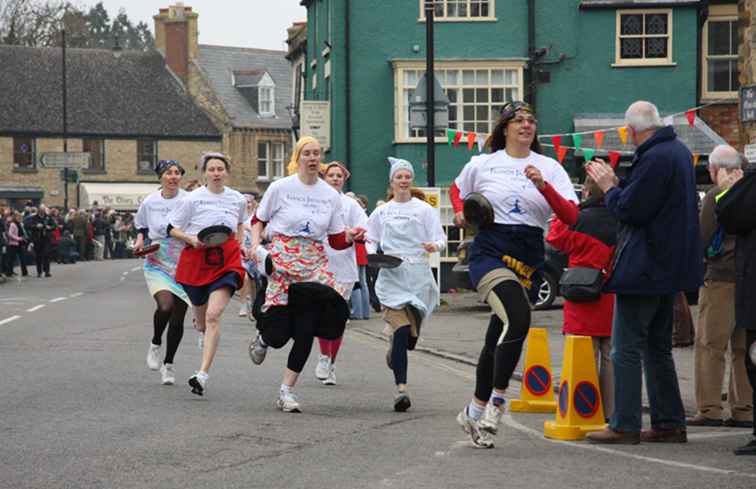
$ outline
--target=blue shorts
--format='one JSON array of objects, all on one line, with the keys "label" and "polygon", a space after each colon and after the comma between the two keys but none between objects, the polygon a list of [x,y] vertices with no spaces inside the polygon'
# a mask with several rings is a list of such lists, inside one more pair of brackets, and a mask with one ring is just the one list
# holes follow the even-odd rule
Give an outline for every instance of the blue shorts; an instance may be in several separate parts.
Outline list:
[{"label": "blue shorts", "polygon": [[237,272],[228,272],[214,282],[201,286],[194,286],[181,284],[191,302],[195,306],[201,306],[207,304],[210,294],[214,291],[226,287],[230,289],[232,294],[239,288],[242,283],[241,278]]}]

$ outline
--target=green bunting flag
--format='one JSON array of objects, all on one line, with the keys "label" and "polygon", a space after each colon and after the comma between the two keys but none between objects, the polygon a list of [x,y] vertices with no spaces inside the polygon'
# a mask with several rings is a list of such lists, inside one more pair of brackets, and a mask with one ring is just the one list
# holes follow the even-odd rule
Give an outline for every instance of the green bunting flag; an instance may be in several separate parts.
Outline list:
[{"label": "green bunting flag", "polygon": [[582,148],[582,150],[585,161],[589,161],[592,160],[595,154],[595,150],[591,148]]},{"label": "green bunting flag", "polygon": [[580,134],[572,134],[573,144],[576,150],[581,147],[582,143],[583,136]]},{"label": "green bunting flag", "polygon": [[454,142],[455,137],[456,133],[456,130],[452,129],[447,129],[447,135],[448,145],[451,146]]}]

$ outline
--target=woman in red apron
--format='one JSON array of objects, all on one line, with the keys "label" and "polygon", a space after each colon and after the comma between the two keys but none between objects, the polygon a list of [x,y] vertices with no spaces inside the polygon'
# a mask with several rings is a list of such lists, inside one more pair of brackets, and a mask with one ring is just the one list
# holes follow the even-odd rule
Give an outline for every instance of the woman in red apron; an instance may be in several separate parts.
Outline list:
[{"label": "woman in red apron", "polygon": [[[240,243],[243,238],[243,224],[246,218],[246,201],[242,194],[225,186],[230,168],[228,158],[220,153],[207,153],[202,157],[201,168],[206,179],[206,185],[188,194],[181,204],[169,217],[168,229],[171,236],[187,244],[180,256],[176,270],[176,282],[182,285],[192,303],[198,329],[205,332],[201,367],[188,381],[194,394],[203,395],[208,379],[208,373],[218,347],[220,332],[220,317],[235,291],[241,287],[244,270],[241,261],[241,248]],[[214,226],[224,226],[230,233],[226,242],[207,244],[200,239],[202,231]]]}]

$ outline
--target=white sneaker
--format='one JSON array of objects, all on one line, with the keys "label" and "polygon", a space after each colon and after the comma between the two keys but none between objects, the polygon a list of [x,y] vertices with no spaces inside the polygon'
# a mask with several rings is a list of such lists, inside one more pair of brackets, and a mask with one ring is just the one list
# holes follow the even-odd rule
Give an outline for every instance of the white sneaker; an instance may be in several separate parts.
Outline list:
[{"label": "white sneaker", "polygon": [[200,331],[198,331],[198,335],[197,344],[199,349],[202,350],[203,350],[204,346],[204,332]]},{"label": "white sneaker", "polygon": [[192,393],[203,396],[204,392],[208,379],[208,375],[198,372],[189,378],[188,383],[192,388]]},{"label": "white sneaker", "polygon": [[478,423],[480,429],[493,435],[496,435],[498,431],[498,426],[505,411],[505,407],[504,404],[498,407],[494,406],[490,401],[486,406],[481,418]]},{"label": "white sneaker", "polygon": [[286,393],[280,392],[278,400],[276,402],[276,407],[280,410],[284,412],[293,413],[301,413],[300,406],[295,397],[291,392]]},{"label": "white sneaker", "polygon": [[261,335],[258,333],[254,340],[251,341],[249,347],[249,355],[251,359],[254,364],[258,365],[262,364],[266,356],[267,350],[267,345],[263,344]]},{"label": "white sneaker", "polygon": [[323,384],[327,386],[331,386],[336,385],[335,366],[336,365],[331,364],[327,378],[322,381]]},{"label": "white sneaker", "polygon": [[160,369],[161,377],[162,381],[162,385],[175,385],[175,375],[174,368],[172,364],[163,364]]},{"label": "white sneaker", "polygon": [[329,356],[327,355],[320,354],[318,362],[316,366],[315,373],[317,379],[323,381],[327,379],[329,375],[331,366],[331,361]]},{"label": "white sneaker", "polygon": [[494,448],[494,443],[489,433],[481,430],[477,421],[470,417],[467,412],[467,406],[457,415],[457,423],[462,427],[463,431],[471,436],[471,441],[476,448]]},{"label": "white sneaker", "polygon": [[241,317],[246,317],[247,315],[247,308],[246,304],[245,304],[241,306],[238,316]]},{"label": "white sneaker", "polygon": [[147,354],[146,361],[147,365],[150,370],[158,370],[160,367],[160,345],[155,345],[151,343],[150,344]]}]

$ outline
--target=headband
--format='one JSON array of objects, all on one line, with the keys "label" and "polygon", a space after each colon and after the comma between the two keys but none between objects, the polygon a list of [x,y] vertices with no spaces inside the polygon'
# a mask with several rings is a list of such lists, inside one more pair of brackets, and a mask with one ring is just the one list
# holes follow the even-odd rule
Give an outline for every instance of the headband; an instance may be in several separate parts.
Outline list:
[{"label": "headband", "polygon": [[184,168],[180,165],[178,161],[174,160],[160,160],[155,167],[155,172],[159,178],[170,168],[174,166],[177,168],[182,176],[185,174]]}]

